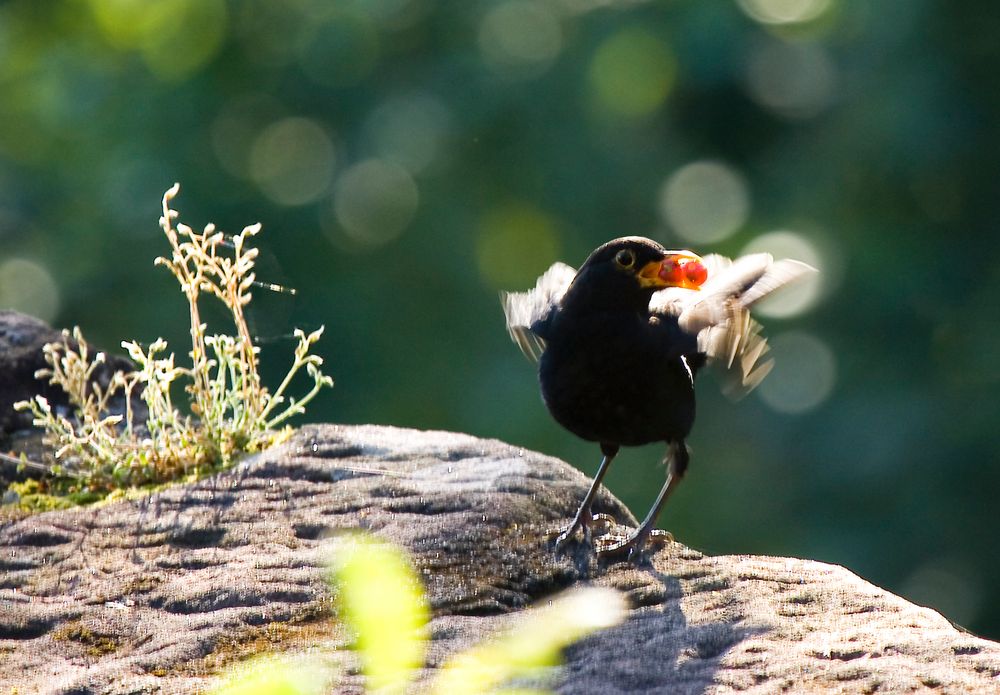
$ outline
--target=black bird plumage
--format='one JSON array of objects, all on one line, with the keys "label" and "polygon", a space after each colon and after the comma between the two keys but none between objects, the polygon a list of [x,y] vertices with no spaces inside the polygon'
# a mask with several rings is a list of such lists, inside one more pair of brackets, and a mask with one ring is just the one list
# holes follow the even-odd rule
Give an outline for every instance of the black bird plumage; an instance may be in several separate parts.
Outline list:
[{"label": "black bird plumage", "polygon": [[539,379],[544,403],[557,422],[581,438],[599,443],[604,457],[595,479],[572,524],[561,535],[556,546],[563,547],[578,529],[591,523],[590,505],[608,467],[621,446],[635,446],[660,441],[667,443],[668,477],[655,504],[638,530],[625,541],[602,549],[598,554],[612,556],[641,550],[651,533],[661,507],[686,470],[688,457],[684,442],[694,424],[695,411],[694,377],[707,362],[719,367],[725,391],[737,397],[753,388],[769,371],[771,362],[761,360],[768,348],[748,310],[758,300],[813,269],[789,259],[775,262],[768,254],[756,254],[733,261],[714,255],[702,259],[689,252],[668,251],[655,241],[640,237],[623,237],[596,248],[577,272],[560,262],[552,266],[529,292],[503,294],[508,331],[527,356],[539,359]]}]

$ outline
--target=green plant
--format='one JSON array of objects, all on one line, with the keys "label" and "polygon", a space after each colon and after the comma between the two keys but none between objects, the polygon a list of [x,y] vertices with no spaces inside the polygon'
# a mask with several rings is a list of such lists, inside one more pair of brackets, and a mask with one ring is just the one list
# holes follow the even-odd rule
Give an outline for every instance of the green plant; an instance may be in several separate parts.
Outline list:
[{"label": "green plant", "polygon": [[[167,343],[159,338],[145,349],[133,340],[121,342],[138,368],[131,373],[115,372],[103,387],[95,375],[107,359],[103,352],[93,353],[78,327],[43,349],[48,367],[35,374],[64,389],[75,411],[72,419],[54,410],[43,396],[17,403],[15,408],[32,411],[35,426],[42,427],[59,463],[51,471],[68,482],[66,491],[108,491],[128,486],[162,482],[230,463],[237,454],[262,450],[287,435],[286,419],[301,413],[324,386],[332,386],[332,379],[321,372],[322,358],[309,353],[324,329],[307,334],[297,329],[293,364],[274,393],[263,387],[258,370],[259,348],[254,345],[244,314],[255,281],[254,264],[258,251],[248,243],[261,230],[260,224],[246,227],[229,241],[209,223],[201,233],[175,221],[180,214],[169,206],[180,190],[177,183],[163,195],[160,225],[172,249],[171,257],[158,257],[154,263],[166,266],[177,279],[190,307],[191,367],[176,367],[174,353],[166,354]],[[219,299],[229,312],[236,335],[207,334],[198,303],[205,294]],[[299,400],[286,394],[292,381],[304,367],[313,384]],[[175,382],[184,381],[191,414],[182,414],[174,404]],[[134,407],[136,392],[145,405],[148,417],[138,423]]]},{"label": "green plant", "polygon": [[[414,688],[415,678],[425,659],[429,610],[419,579],[401,550],[360,533],[342,535],[334,548],[330,579],[338,594],[339,616],[353,633],[369,692],[402,693]],[[607,588],[589,587],[571,590],[549,600],[545,606],[527,610],[516,627],[496,639],[452,656],[420,691],[440,695],[470,695],[496,691],[516,679],[547,681],[561,661],[562,649],[590,633],[620,623],[626,611],[622,594]],[[262,657],[231,671],[214,691],[215,695],[267,695],[278,692],[309,695],[327,692],[337,673],[319,657],[308,658]],[[549,691],[521,689],[516,692],[541,694]]]},{"label": "green plant", "polygon": [[330,579],[338,591],[338,615],[354,634],[356,648],[361,658],[363,671],[368,679],[368,688],[376,692],[403,692],[415,670],[423,665],[427,628],[430,612],[420,581],[404,554],[397,548],[359,533],[340,536],[333,550]]}]

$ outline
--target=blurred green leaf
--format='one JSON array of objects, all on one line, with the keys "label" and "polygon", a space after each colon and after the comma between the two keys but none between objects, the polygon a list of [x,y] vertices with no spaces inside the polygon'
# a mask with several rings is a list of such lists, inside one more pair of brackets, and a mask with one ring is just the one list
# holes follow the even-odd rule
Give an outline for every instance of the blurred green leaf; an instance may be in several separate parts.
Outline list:
[{"label": "blurred green leaf", "polygon": [[620,593],[608,588],[587,587],[571,590],[554,599],[546,606],[529,611],[516,628],[496,641],[458,654],[447,662],[433,685],[432,692],[444,695],[471,695],[490,691],[515,678],[545,677],[547,670],[561,663],[561,653],[564,648],[592,632],[618,624],[623,619],[626,609],[625,601]]},{"label": "blurred green leaf", "polygon": [[597,48],[590,67],[590,79],[592,88],[601,108],[616,115],[628,117],[644,117],[659,108],[673,87],[677,72],[676,61],[665,42],[660,38],[641,28],[628,28],[620,31],[608,38]]},{"label": "blurred green leaf", "polygon": [[103,35],[108,42],[120,50],[135,50],[139,52],[152,72],[161,78],[174,80],[184,78],[195,72],[209,61],[221,47],[227,29],[227,9],[224,0],[158,0],[152,3],[145,0],[89,0],[92,12]]},{"label": "blurred green leaf", "polygon": [[310,659],[266,656],[236,666],[219,686],[211,691],[213,695],[318,695],[329,692],[331,676],[330,670],[319,665],[315,658]]},{"label": "blurred green leaf", "polygon": [[403,553],[390,545],[360,534],[349,534],[340,538],[335,549],[332,562],[333,579],[339,591],[338,602],[341,619],[355,631],[357,648],[371,691],[402,692],[413,677],[415,670],[423,666],[429,612],[420,582]]}]

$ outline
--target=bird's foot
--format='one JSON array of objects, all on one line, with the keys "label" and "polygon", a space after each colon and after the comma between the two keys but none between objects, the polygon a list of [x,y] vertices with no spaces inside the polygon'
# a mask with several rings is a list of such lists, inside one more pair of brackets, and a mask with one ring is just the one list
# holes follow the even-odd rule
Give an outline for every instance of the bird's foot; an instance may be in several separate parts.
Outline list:
[{"label": "bird's foot", "polygon": [[595,537],[599,538],[603,537],[610,533],[618,524],[614,518],[608,514],[600,513],[593,516],[590,523],[587,528],[588,532],[593,533],[596,531]]},{"label": "bird's foot", "polygon": [[618,525],[614,518],[607,514],[597,513],[576,521],[561,531],[556,538],[555,549],[562,552],[575,535],[577,530],[582,528],[584,533],[584,541],[589,544],[593,542],[594,538],[600,539],[613,531]]},{"label": "bird's foot", "polygon": [[638,562],[644,558],[648,552],[660,549],[674,540],[672,534],[666,531],[652,529],[645,532],[641,529],[630,535],[626,535],[622,533],[609,533],[597,539],[595,553],[600,560],[610,562],[619,562],[623,561]]}]

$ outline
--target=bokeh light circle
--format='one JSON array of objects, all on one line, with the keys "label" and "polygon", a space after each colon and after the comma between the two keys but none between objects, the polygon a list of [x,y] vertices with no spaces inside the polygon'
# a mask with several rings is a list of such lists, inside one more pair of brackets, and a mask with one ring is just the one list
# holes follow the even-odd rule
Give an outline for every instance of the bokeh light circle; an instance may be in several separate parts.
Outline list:
[{"label": "bokeh light circle", "polygon": [[832,350],[823,342],[814,336],[804,332],[790,331],[770,338],[769,342],[774,360],[774,369],[756,390],[763,402],[775,411],[792,414],[804,413],[817,407],[830,396],[836,381],[836,359]]},{"label": "bokeh light circle", "polygon": [[762,23],[776,25],[801,23],[811,21],[818,18],[830,8],[833,0],[737,0],[740,7],[748,16]]},{"label": "bokeh light circle", "polygon": [[353,241],[369,246],[382,245],[397,237],[413,219],[419,205],[419,193],[417,185],[408,171],[396,163],[379,159],[370,159],[354,165],[344,172],[335,184],[333,202],[335,216],[345,232]]},{"label": "bokeh light circle", "polygon": [[288,115],[284,105],[273,96],[255,92],[246,92],[229,98],[211,121],[210,132],[212,150],[221,166],[232,175],[244,179],[250,179],[250,155],[256,138],[266,126],[280,120]]},{"label": "bokeh light circle", "polygon": [[367,135],[379,157],[397,162],[413,174],[417,174],[433,163],[441,153],[452,127],[453,116],[450,110],[438,99],[427,94],[390,97],[372,113],[365,125]]},{"label": "bokeh light circle", "polygon": [[106,41],[120,50],[135,50],[140,54],[151,72],[161,79],[178,81],[187,78],[207,65],[221,49],[228,32],[228,9],[224,0],[161,0],[155,3],[144,0],[88,0],[98,28]]},{"label": "bokeh light circle", "polygon": [[597,48],[589,68],[589,80],[591,89],[598,106],[602,111],[624,117],[644,117],[658,109],[666,99],[674,83],[676,74],[676,60],[665,41],[641,28],[627,28],[619,31],[603,41]]},{"label": "bokeh light circle", "polygon": [[381,50],[378,26],[368,12],[356,7],[352,8],[346,3],[331,4],[330,8],[335,8],[327,18],[312,29],[311,36],[296,47],[299,66],[310,80],[320,85],[334,88],[357,85],[369,77],[379,62]]},{"label": "bokeh light circle", "polygon": [[250,175],[265,195],[280,205],[293,206],[311,203],[328,191],[332,180],[335,163],[335,155],[333,143],[323,128],[314,120],[298,117],[290,117],[269,125],[257,136],[252,146],[249,159]]},{"label": "bokeh light circle", "polygon": [[495,289],[512,290],[526,288],[557,259],[561,245],[557,221],[549,214],[526,202],[511,202],[488,211],[480,221],[476,249],[478,266],[481,274],[487,283]]},{"label": "bokeh light circle", "polygon": [[479,45],[485,62],[490,68],[506,77],[531,77],[539,74],[548,68],[557,57],[562,47],[562,31],[559,19],[546,4],[524,0],[509,0],[492,8],[482,20],[479,31]]},{"label": "bokeh light circle", "polygon": [[13,309],[36,317],[51,324],[56,319],[60,305],[60,295],[57,283],[51,273],[43,266],[31,260],[20,258],[12,258],[0,264],[0,309]]},{"label": "bokeh light circle", "polygon": [[822,296],[825,279],[825,271],[829,264],[816,246],[804,236],[797,232],[786,230],[778,230],[758,236],[743,248],[740,255],[765,252],[769,253],[777,259],[787,258],[803,262],[819,270],[796,280],[794,284],[782,289],[755,305],[755,313],[765,316],[780,318],[786,318],[801,314],[813,307]]},{"label": "bokeh light circle", "polygon": [[750,210],[750,200],[747,183],[735,169],[720,162],[704,160],[688,164],[677,171],[662,186],[660,194],[660,210],[664,219],[677,234],[685,240],[698,244],[718,242],[727,238],[740,229],[746,221]]},{"label": "bokeh light circle", "polygon": [[958,557],[943,557],[937,556],[917,567],[903,583],[899,593],[920,605],[933,606],[951,620],[964,624],[974,623],[980,613],[985,596],[983,584],[974,566]]},{"label": "bokeh light circle", "polygon": [[826,51],[820,46],[813,44],[790,43],[777,40],[770,40],[759,44],[751,52],[747,61],[746,88],[751,98],[766,109],[780,116],[792,119],[801,119],[813,117],[825,110],[834,100],[838,80],[836,67]]}]

